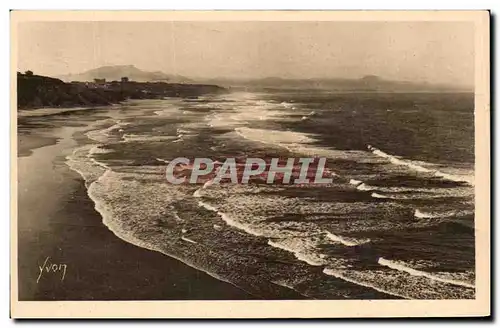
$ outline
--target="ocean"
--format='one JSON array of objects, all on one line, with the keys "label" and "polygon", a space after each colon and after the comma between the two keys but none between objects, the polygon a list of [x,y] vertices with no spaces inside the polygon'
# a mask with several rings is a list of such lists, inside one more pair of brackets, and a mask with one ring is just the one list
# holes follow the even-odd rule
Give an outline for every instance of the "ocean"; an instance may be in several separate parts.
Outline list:
[{"label": "ocean", "polygon": [[[470,299],[475,297],[474,196],[474,94],[386,93],[336,93],[314,90],[271,90],[258,92],[235,92],[192,99],[138,100],[107,108],[70,112],[72,116],[85,116],[91,123],[88,130],[73,136],[78,144],[66,158],[66,164],[82,176],[89,195],[106,226],[118,237],[129,243],[165,254],[261,298],[274,298],[288,289],[312,299]],[[226,158],[273,157],[324,157],[333,182],[321,185],[204,183],[172,185],[165,178],[166,163],[177,157],[206,157],[223,162]]]}]

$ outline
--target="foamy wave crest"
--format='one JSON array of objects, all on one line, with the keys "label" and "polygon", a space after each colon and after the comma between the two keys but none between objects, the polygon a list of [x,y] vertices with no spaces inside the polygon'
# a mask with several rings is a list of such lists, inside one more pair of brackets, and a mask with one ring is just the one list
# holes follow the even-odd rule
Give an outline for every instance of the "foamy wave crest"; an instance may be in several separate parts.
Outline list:
[{"label": "foamy wave crest", "polygon": [[193,194],[194,197],[196,198],[200,198],[204,195],[202,194],[203,190],[207,188],[213,184],[213,180],[207,180],[202,187],[196,190]]},{"label": "foamy wave crest", "polygon": [[377,185],[377,187],[366,184],[358,190],[372,191],[391,199],[397,199],[401,200],[412,199],[430,199],[446,197],[466,198],[468,199],[474,195],[474,189],[467,187],[443,188],[430,188],[389,186]]},{"label": "foamy wave crest", "polygon": [[309,135],[297,132],[287,131],[257,129],[251,128],[244,127],[240,128],[236,128],[235,131],[241,136],[246,139],[263,143],[277,145],[287,146],[291,144],[297,144],[312,143],[316,141],[311,135]]},{"label": "foamy wave crest", "polygon": [[441,216],[439,215],[438,215],[430,213],[423,212],[418,209],[416,209],[414,213],[414,217],[419,218],[437,218]]},{"label": "foamy wave crest", "polygon": [[310,118],[311,117],[316,115],[316,112],[314,111],[312,111],[307,114],[303,116],[302,116],[301,120],[306,120]]},{"label": "foamy wave crest", "polygon": [[464,286],[445,283],[437,280],[431,280],[426,277],[419,275],[412,275],[405,271],[393,270],[389,268],[382,266],[378,269],[353,270],[335,266],[336,267],[329,266],[323,270],[323,273],[358,285],[368,287],[383,293],[403,298],[410,299],[473,299],[475,295],[475,290]]},{"label": "foamy wave crest", "polygon": [[[377,187],[377,191],[383,191],[391,194],[385,194],[378,192],[373,192],[370,197],[381,199],[406,200],[411,200],[416,199],[420,200],[438,198],[443,197],[444,192],[443,194],[429,192],[425,191],[420,191],[417,189],[408,189],[403,191],[403,193],[398,193],[402,190],[395,190],[398,188],[389,188]],[[454,197],[457,193],[453,194]]]},{"label": "foamy wave crest", "polygon": [[441,171],[427,168],[414,162],[410,160],[402,159],[398,156],[391,155],[384,152],[379,149],[369,145],[366,147],[374,154],[380,157],[388,160],[392,163],[396,165],[405,166],[415,171],[425,173],[430,173],[438,177],[448,180],[458,182],[464,182],[473,185],[474,183],[474,177],[470,175],[456,175],[445,173]]},{"label": "foamy wave crest", "polygon": [[193,197],[197,198],[201,198],[202,196],[201,192],[201,188],[194,191],[196,192],[193,193]]},{"label": "foamy wave crest", "polygon": [[[88,187],[88,194],[95,204],[95,209],[101,214],[104,224],[119,238],[127,242],[146,249],[157,251],[172,257],[196,269],[204,272],[217,279],[233,284],[231,281],[199,266],[182,256],[169,252],[169,248],[159,241],[164,239],[154,235],[141,235],[141,231],[145,229],[151,229],[151,221],[147,218],[158,217],[165,217],[165,212],[161,209],[168,208],[171,203],[180,199],[184,199],[185,195],[176,188],[164,183],[160,180],[146,185],[139,182],[135,179],[126,179],[132,177],[130,173],[119,173],[108,170]],[[130,201],[125,205],[120,197],[126,196]],[[181,239],[192,244],[197,242],[185,237]]]},{"label": "foamy wave crest", "polygon": [[357,187],[358,190],[363,191],[371,191],[375,189],[375,188],[364,183],[362,183],[357,186]]},{"label": "foamy wave crest", "polygon": [[[313,146],[313,144],[317,141],[312,134],[288,131],[257,129],[242,127],[240,128],[235,128],[235,132],[242,137],[247,140],[284,148],[293,153],[306,155],[309,156],[330,158],[341,159],[358,160],[361,162],[372,162],[372,160],[365,157],[366,152],[337,150],[333,149]],[[331,177],[338,176],[337,173],[326,167],[323,171]]]},{"label": "foamy wave crest", "polygon": [[197,244],[197,242],[193,240],[183,236],[180,238],[185,241],[190,243]]},{"label": "foamy wave crest", "polygon": [[213,212],[217,212],[217,208],[213,207],[213,206],[205,202],[201,201],[199,201],[198,204],[199,206],[203,207],[208,210]]},{"label": "foamy wave crest", "polygon": [[284,102],[279,103],[284,107],[286,108],[290,108],[293,109],[294,107],[294,105],[292,103]]},{"label": "foamy wave crest", "polygon": [[248,225],[243,224],[240,222],[231,218],[228,214],[221,212],[217,212],[217,214],[221,217],[224,222],[230,226],[231,226],[240,230],[242,230],[249,234],[256,236],[262,236],[263,232],[253,228]]},{"label": "foamy wave crest", "polygon": [[104,149],[100,147],[102,146],[93,146],[89,151],[89,156],[96,154],[108,154],[114,152],[113,150],[109,149]]},{"label": "foamy wave crest", "polygon": [[444,179],[447,180],[458,182],[465,182],[471,185],[475,185],[474,184],[475,177],[472,175],[467,176],[463,175],[455,175],[446,173],[439,171],[437,171],[433,174],[436,176]]},{"label": "foamy wave crest", "polygon": [[331,241],[338,242],[346,246],[353,247],[353,246],[357,246],[369,243],[372,240],[368,239],[358,239],[347,237],[343,237],[333,234],[332,233],[327,231],[326,234],[327,238],[331,240]]},{"label": "foamy wave crest", "polygon": [[167,141],[174,140],[178,138],[177,136],[154,136],[148,135],[128,134],[124,134],[122,138],[126,142],[150,142]]},{"label": "foamy wave crest", "polygon": [[115,124],[107,128],[99,130],[94,130],[90,131],[85,134],[88,138],[98,142],[101,143],[105,143],[109,141],[110,141],[111,136],[111,132],[115,131],[113,130],[118,130],[130,123],[125,122],[122,122],[118,120]]},{"label": "foamy wave crest", "polygon": [[[348,203],[325,201],[310,202],[310,198],[285,197],[278,194],[283,189],[272,186],[258,186],[227,184],[220,184],[210,187],[210,192],[203,193],[203,201],[217,207],[218,210],[229,215],[234,219],[247,226],[251,226],[262,233],[265,237],[278,239],[287,237],[298,236],[302,237],[314,235],[324,236],[324,230],[334,231],[339,234],[376,229],[391,229],[396,227],[394,221],[385,219],[364,221],[356,217],[347,225],[342,222],[331,222],[331,229],[322,227],[325,216],[334,215],[351,217],[353,211],[358,212],[370,210],[374,210],[386,213],[386,207],[392,207],[392,204],[376,204],[372,202],[360,203],[362,202]],[[286,219],[285,213],[297,218],[290,220]]]},{"label": "foamy wave crest", "polygon": [[235,228],[243,231],[251,235],[258,236],[262,236],[263,234],[262,232],[255,229],[248,225],[246,225],[232,218],[227,214],[219,211],[218,210],[217,208],[205,202],[199,200],[198,205],[212,212],[214,212],[228,225]]},{"label": "foamy wave crest", "polygon": [[[272,102],[247,98],[243,95],[240,95],[234,98],[234,102],[222,103],[217,106],[220,110],[207,116],[206,117],[207,125],[211,127],[231,127],[246,126],[257,119],[263,121],[273,120],[277,118],[281,121],[290,119],[287,114],[283,112],[282,107]],[[209,104],[208,107],[213,108],[214,104]],[[196,107],[202,107],[207,105],[196,105]],[[272,110],[274,109],[282,109],[280,110]]]},{"label": "foamy wave crest", "polygon": [[180,128],[176,128],[178,129],[176,130],[178,134],[178,136],[181,135],[188,135],[193,133],[194,132],[184,129]]},{"label": "foamy wave crest", "polygon": [[98,161],[94,158],[90,158],[90,161],[96,165],[100,166],[105,169],[106,169],[106,170],[110,168],[104,163]]},{"label": "foamy wave crest", "polygon": [[467,282],[449,279],[434,275],[427,272],[414,269],[407,266],[399,262],[395,261],[387,260],[381,257],[380,257],[378,261],[379,264],[390,268],[395,270],[402,271],[414,276],[420,276],[425,277],[432,280],[464,287],[474,289],[475,286]]},{"label": "foamy wave crest", "polygon": [[421,172],[432,172],[432,171],[426,168],[413,163],[409,161],[403,160],[396,156],[391,155],[384,152],[370,145],[368,145],[368,149],[374,154],[380,157],[388,159],[391,163],[398,165],[403,165],[408,167],[416,171]]},{"label": "foamy wave crest", "polygon": [[[382,163],[382,160],[375,156],[366,156],[366,152],[354,150],[339,150],[327,147],[318,147],[313,144],[317,141],[315,134],[304,133],[293,131],[271,130],[242,127],[238,127],[234,129],[237,134],[247,140],[284,148],[293,153],[301,154],[309,156],[330,158],[333,159],[346,159],[351,161],[355,161],[359,163]],[[333,175],[337,175],[336,173],[330,172]]]},{"label": "foamy wave crest", "polygon": [[350,179],[349,183],[353,185],[357,186],[363,183],[362,181],[353,179]]},{"label": "foamy wave crest", "polygon": [[74,171],[81,175],[85,182],[86,187],[88,188],[90,184],[98,179],[102,175],[103,175],[107,168],[104,164],[97,161],[89,155],[91,151],[96,146],[90,144],[75,149],[71,155],[66,156],[66,164]]},{"label": "foamy wave crest", "polygon": [[178,113],[178,107],[174,106],[172,106],[172,107],[156,111],[154,111],[154,114],[160,116],[169,116],[173,114],[175,114],[174,115]]},{"label": "foamy wave crest", "polygon": [[43,116],[54,115],[69,112],[85,110],[90,110],[90,111],[94,110],[94,108],[84,107],[76,107],[74,108],[43,108],[35,109],[23,110],[19,110],[17,113],[18,117],[32,117]]},{"label": "foamy wave crest", "polygon": [[380,292],[398,297],[405,298],[410,298],[406,296],[397,292],[392,291],[379,287],[374,284],[367,281],[356,279],[345,274],[345,270],[338,270],[329,268],[325,268],[323,271],[324,274],[331,276],[362,286],[374,289],[375,290]]}]

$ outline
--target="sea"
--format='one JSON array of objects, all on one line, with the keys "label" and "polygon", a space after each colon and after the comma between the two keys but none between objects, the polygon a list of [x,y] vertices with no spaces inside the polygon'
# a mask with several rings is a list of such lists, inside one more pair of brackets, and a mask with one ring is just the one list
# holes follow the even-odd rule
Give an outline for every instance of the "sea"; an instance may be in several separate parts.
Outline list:
[{"label": "sea", "polygon": [[[315,90],[268,90],[255,92],[239,91],[190,99],[176,98],[152,100],[133,100],[108,108],[74,111],[70,115],[95,116],[88,130],[73,136],[79,143],[66,158],[66,164],[83,177],[88,193],[106,226],[118,237],[129,243],[173,257],[216,278],[230,283],[260,298],[276,298],[290,290],[311,299],[473,299],[475,294],[474,181],[474,95],[465,93],[343,93]],[[178,157],[204,157],[222,162],[228,158],[296,158],[305,157],[326,158],[326,166],[332,180],[329,184],[203,183],[173,185],[165,178],[166,164]]]}]

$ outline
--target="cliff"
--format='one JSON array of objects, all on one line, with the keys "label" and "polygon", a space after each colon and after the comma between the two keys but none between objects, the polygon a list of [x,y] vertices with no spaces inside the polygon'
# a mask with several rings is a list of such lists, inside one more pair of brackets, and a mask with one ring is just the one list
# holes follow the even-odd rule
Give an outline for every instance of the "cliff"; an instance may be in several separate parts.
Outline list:
[{"label": "cliff", "polygon": [[107,105],[120,102],[129,99],[160,99],[166,97],[194,97],[209,93],[218,93],[225,92],[225,89],[214,85],[184,84],[159,83],[123,82],[114,82],[98,84],[85,82],[80,82],[66,83],[58,79],[44,76],[34,75],[30,73],[24,74],[18,73],[17,78],[18,108],[21,109],[47,107],[65,107],[98,106]]}]

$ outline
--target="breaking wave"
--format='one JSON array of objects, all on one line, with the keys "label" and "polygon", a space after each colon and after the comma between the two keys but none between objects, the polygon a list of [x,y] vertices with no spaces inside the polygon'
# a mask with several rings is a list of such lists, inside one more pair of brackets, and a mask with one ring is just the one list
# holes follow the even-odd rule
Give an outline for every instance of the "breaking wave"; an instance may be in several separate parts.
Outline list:
[{"label": "breaking wave", "polygon": [[346,237],[342,237],[331,233],[327,231],[326,234],[328,239],[329,239],[335,242],[338,242],[346,246],[353,247],[353,246],[357,246],[369,243],[372,240],[368,239],[358,239]]},{"label": "breaking wave", "polygon": [[347,276],[343,270],[338,270],[327,268],[326,267],[323,271],[324,274],[332,276],[361,286],[371,288],[380,292],[403,298],[407,298],[409,297],[405,295],[396,291],[390,291],[386,289],[379,287],[375,284],[371,283],[367,281],[364,281]]},{"label": "breaking wave", "polygon": [[371,191],[375,189],[374,187],[367,185],[365,183],[361,183],[357,185],[357,189],[361,191]]},{"label": "breaking wave", "polygon": [[416,209],[414,213],[414,217],[417,218],[442,218],[466,216],[474,214],[474,212],[469,210],[453,210],[441,212],[429,212],[421,211],[420,209]]},{"label": "breaking wave", "polygon": [[391,198],[390,196],[384,195],[375,192],[370,195],[374,198],[384,199]]},{"label": "breaking wave", "polygon": [[[429,273],[392,261],[370,255],[369,267],[360,267],[359,252],[364,256],[377,247],[380,236],[427,228],[442,220],[426,220],[422,219],[459,216],[472,212],[463,210],[468,204],[460,203],[458,208],[447,211],[448,203],[435,205],[435,200],[428,201],[426,194],[454,196],[466,187],[442,188],[427,187],[427,181],[413,188],[411,184],[401,187],[391,179],[407,169],[457,181],[467,180],[460,175],[444,173],[445,169],[435,169],[432,164],[418,163],[387,154],[371,146],[365,151],[338,150],[317,146],[320,135],[292,131],[249,127],[254,112],[244,113],[244,109],[257,105],[260,120],[271,120],[286,114],[273,112],[273,106],[281,104],[249,101],[238,104],[230,103],[241,112],[233,113],[219,105],[216,114],[210,113],[187,127],[189,123],[181,123],[168,132],[175,135],[153,136],[151,132],[151,118],[141,130],[124,128],[130,123],[114,120],[102,122],[106,128],[88,132],[86,136],[99,143],[78,147],[67,159],[67,164],[84,178],[89,194],[104,222],[117,236],[138,246],[163,252],[205,272],[212,270],[189,261],[196,256],[188,251],[200,252],[210,244],[218,252],[227,240],[232,247],[224,254],[229,262],[233,256],[239,261],[247,249],[254,263],[266,263],[257,270],[266,271],[276,255],[290,270],[290,261],[304,272],[311,269],[318,273],[318,268],[308,269],[308,265],[315,267],[324,266],[323,274],[398,297],[411,298],[473,298],[473,284],[446,272]],[[221,157],[234,140],[235,132],[246,140],[237,139],[239,148],[247,140],[285,148],[293,152],[325,157],[347,163],[339,178],[326,186],[306,188],[295,188],[287,186],[237,185],[233,186],[213,185],[209,181],[199,188],[174,186],[164,183],[164,167],[171,159],[168,154],[177,153],[179,146],[171,143],[185,141],[187,151],[194,149],[220,151]],[[207,131],[207,122],[213,126],[231,127],[230,131],[196,144],[195,138],[182,138]],[[179,109],[174,108],[156,111],[155,121],[161,121]],[[154,165],[126,166],[135,159],[129,153],[137,151],[143,161]],[[284,269],[278,275],[283,284],[295,288],[294,284],[289,284]],[[318,278],[310,279],[306,273],[299,280],[312,285]],[[376,201],[368,196],[382,199],[386,198],[405,201]],[[382,178],[378,179],[381,170],[389,182],[386,186]],[[128,145],[135,142],[144,144],[144,149]],[[175,254],[176,242],[185,248]],[[161,149],[159,143],[151,145],[150,141],[166,141]],[[271,148],[257,145],[258,149],[267,151]],[[415,220],[407,220],[414,209]],[[119,144],[115,151],[109,144]],[[222,109],[229,112],[221,116]],[[130,129],[135,133],[123,133]],[[320,277],[317,287],[323,283]],[[193,109],[189,114],[197,115]],[[447,285],[456,286],[448,290]],[[102,158],[114,158],[107,161]]]},{"label": "breaking wave", "polygon": [[268,243],[270,246],[281,249],[294,254],[297,259],[306,263],[313,266],[321,266],[325,264],[325,263],[322,259],[319,254],[313,252],[309,252],[304,248],[299,245],[295,245],[289,241],[285,240],[281,240],[275,241],[269,240]]}]

